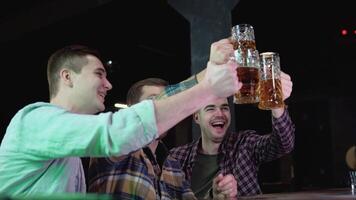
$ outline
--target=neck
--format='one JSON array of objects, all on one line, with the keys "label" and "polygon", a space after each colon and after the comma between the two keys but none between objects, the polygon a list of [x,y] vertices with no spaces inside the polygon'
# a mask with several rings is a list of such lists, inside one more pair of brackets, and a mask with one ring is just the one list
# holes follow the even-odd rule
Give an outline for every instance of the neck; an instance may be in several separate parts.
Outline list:
[{"label": "neck", "polygon": [[74,106],[77,104],[74,102],[69,100],[73,98],[69,98],[57,95],[57,96],[51,99],[50,102],[52,104],[62,108],[69,111],[73,113],[84,114],[96,114],[92,112],[88,112],[88,111],[77,106]]},{"label": "neck", "polygon": [[62,100],[61,98],[57,97],[53,98],[50,101],[50,103],[59,107],[61,107],[69,111],[74,112],[75,112],[75,108],[74,110],[72,106],[70,106],[70,103]]},{"label": "neck", "polygon": [[201,153],[209,155],[214,155],[218,154],[218,150],[221,143],[222,142],[216,142],[206,139],[203,137],[202,136],[202,141],[200,151]]}]

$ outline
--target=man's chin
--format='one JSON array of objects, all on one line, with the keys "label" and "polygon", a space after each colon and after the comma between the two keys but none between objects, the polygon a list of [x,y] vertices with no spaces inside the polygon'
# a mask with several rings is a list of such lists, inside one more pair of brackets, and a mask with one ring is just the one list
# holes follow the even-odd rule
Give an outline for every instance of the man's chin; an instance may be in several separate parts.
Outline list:
[{"label": "man's chin", "polygon": [[95,111],[93,108],[93,113],[90,114],[97,114],[104,111],[105,110],[105,106],[101,105],[96,105]]},{"label": "man's chin", "polygon": [[105,105],[101,103],[100,102],[97,106],[96,104],[96,108],[97,112],[95,113],[103,112],[105,109]]},{"label": "man's chin", "polygon": [[226,129],[214,129],[214,133],[213,131],[214,135],[219,136],[224,136],[226,132]]}]

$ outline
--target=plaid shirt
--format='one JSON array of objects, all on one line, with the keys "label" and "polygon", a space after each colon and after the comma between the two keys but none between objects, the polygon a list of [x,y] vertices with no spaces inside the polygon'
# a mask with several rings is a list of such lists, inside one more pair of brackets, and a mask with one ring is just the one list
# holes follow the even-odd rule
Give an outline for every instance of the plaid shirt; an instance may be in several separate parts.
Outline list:
[{"label": "plaid shirt", "polygon": [[[291,120],[287,110],[279,119],[273,118],[272,122],[273,130],[271,134],[261,135],[252,130],[240,131],[238,134],[232,133],[227,134],[219,148],[219,165],[220,169],[223,174],[233,174],[237,182],[238,196],[254,195],[262,193],[258,181],[258,171],[260,163],[271,161],[280,157],[292,151],[294,147],[294,135],[295,127]],[[174,159],[180,162],[188,180],[191,181],[192,175],[192,171],[197,154],[199,145],[201,147],[201,138],[189,144],[175,148],[170,151],[169,159]]]},{"label": "plaid shirt", "polygon": [[[89,186],[88,191],[90,192],[111,194],[114,198],[121,199],[135,199],[139,200],[150,199],[164,200],[173,199],[196,199],[184,174],[180,169],[180,165],[177,161],[166,159],[162,172],[152,153],[145,153],[143,149],[141,149],[128,155],[119,157],[115,160],[107,158],[92,158],[90,163],[89,172]],[[146,150],[150,151],[148,147]]]},{"label": "plaid shirt", "polygon": [[[164,163],[161,171],[160,167],[157,162],[150,149],[147,147],[131,153],[127,155],[116,158],[91,158],[88,173],[88,178],[89,192],[112,194],[116,199],[174,199],[196,199],[194,194],[190,188],[190,184],[186,179],[178,161],[167,158]],[[156,98],[164,98],[188,89],[198,83],[194,75],[192,77],[178,84],[167,86],[164,92]]]}]

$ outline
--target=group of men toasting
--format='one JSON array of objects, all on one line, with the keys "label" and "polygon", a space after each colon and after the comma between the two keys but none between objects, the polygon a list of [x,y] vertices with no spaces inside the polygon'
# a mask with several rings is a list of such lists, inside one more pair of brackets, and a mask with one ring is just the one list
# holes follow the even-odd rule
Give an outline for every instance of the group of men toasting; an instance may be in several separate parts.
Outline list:
[{"label": "group of men toasting", "polygon": [[[227,98],[236,94],[245,95],[248,87],[257,83],[246,80],[240,76],[240,71],[243,67],[250,68],[249,62],[241,63],[237,53],[242,53],[231,38],[225,38],[211,44],[210,56],[205,69],[199,73],[177,84],[169,85],[167,81],[152,77],[137,82],[129,90],[127,97],[129,107],[113,112],[103,112],[105,97],[112,86],[107,77],[107,71],[97,51],[82,45],[69,45],[54,52],[48,60],[47,75],[49,86],[50,101],[32,103],[19,110],[12,119],[8,126],[0,147],[0,193],[11,196],[21,195],[26,196],[41,194],[47,195],[62,193],[105,193],[121,199],[235,199],[239,196],[253,195],[262,193],[257,177],[258,169],[261,164],[278,158],[292,151],[294,146],[294,125],[283,102],[292,93],[292,82],[290,76],[282,72],[277,76],[282,94],[282,103],[274,106],[269,102],[272,118],[272,133],[258,133],[253,130],[243,130],[236,133],[227,131],[231,121],[231,115]],[[188,144],[170,149],[167,157],[163,163],[158,162],[155,155],[158,143],[167,133],[169,129],[191,114],[200,128],[202,136]],[[91,157],[87,177],[84,172],[80,157]],[[233,54],[236,59],[230,59]]]}]

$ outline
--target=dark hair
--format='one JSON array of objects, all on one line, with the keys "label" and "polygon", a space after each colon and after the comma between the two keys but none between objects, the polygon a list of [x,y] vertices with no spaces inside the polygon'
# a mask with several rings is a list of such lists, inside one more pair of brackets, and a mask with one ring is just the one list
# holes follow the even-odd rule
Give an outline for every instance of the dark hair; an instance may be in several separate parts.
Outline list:
[{"label": "dark hair", "polygon": [[143,86],[164,86],[164,87],[168,85],[168,82],[162,79],[158,78],[148,78],[137,82],[132,85],[128,91],[127,96],[126,95],[127,99],[126,100],[128,105],[132,105],[139,102],[139,100],[142,94],[142,90]]},{"label": "dark hair", "polygon": [[85,56],[92,55],[100,59],[99,51],[95,50],[83,45],[69,45],[54,52],[50,57],[48,61],[47,68],[47,77],[49,86],[49,90],[50,98],[53,98],[58,92],[59,71],[65,67],[72,70],[77,73],[80,73],[83,66],[85,66],[88,62]]}]

